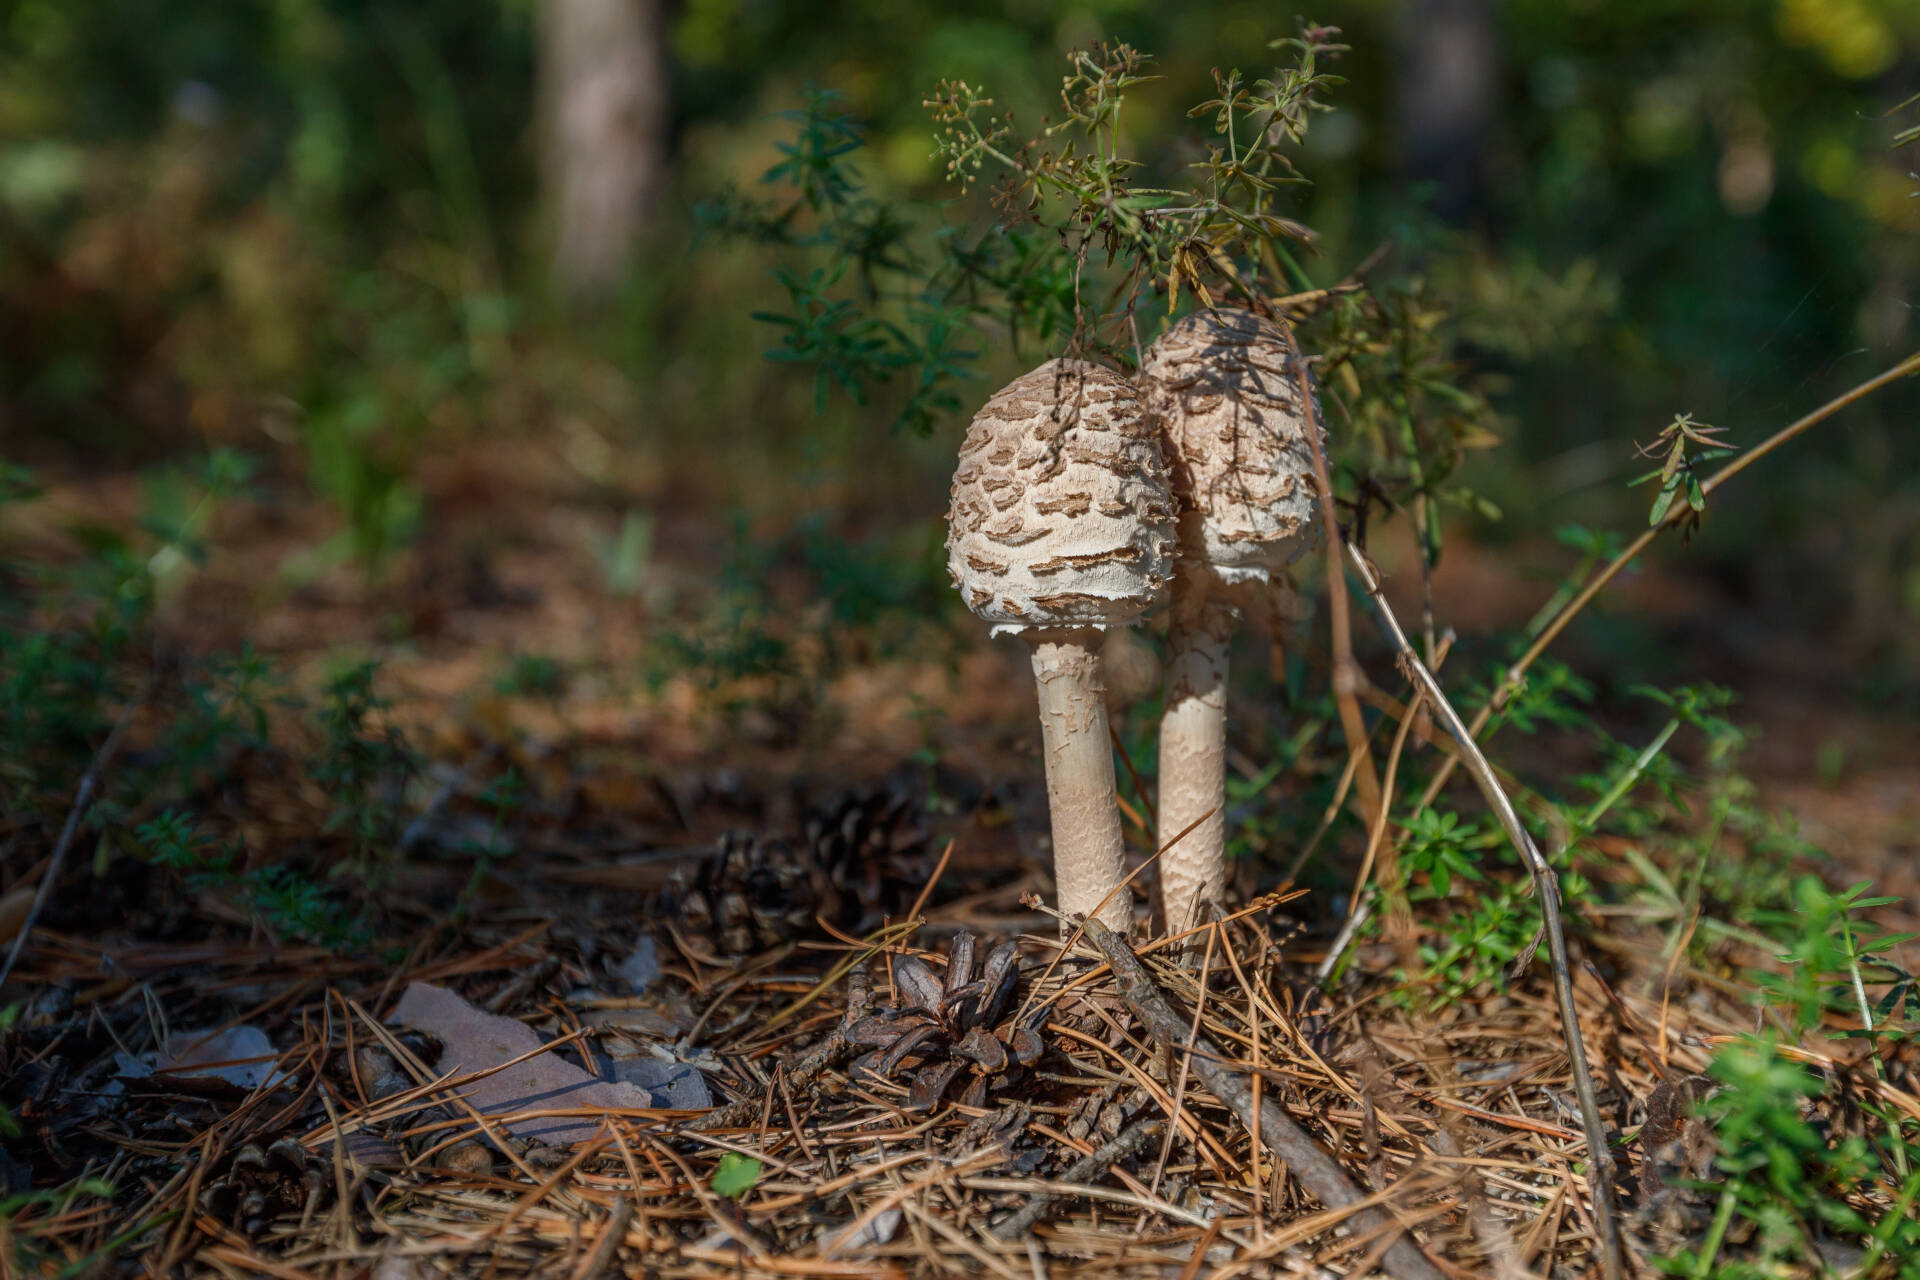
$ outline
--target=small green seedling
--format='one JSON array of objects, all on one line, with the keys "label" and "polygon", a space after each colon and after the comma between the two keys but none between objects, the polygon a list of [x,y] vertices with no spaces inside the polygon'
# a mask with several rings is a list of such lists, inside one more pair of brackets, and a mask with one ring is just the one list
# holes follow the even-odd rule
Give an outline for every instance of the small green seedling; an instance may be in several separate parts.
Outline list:
[{"label": "small green seedling", "polygon": [[727,1198],[737,1200],[744,1196],[757,1182],[762,1171],[761,1161],[735,1152],[728,1152],[720,1158],[710,1182],[711,1189],[716,1193]]}]

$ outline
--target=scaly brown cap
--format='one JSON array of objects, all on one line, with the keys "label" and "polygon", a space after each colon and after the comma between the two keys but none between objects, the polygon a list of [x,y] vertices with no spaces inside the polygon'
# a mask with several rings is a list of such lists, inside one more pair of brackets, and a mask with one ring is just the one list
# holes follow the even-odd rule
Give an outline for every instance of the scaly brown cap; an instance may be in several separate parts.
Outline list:
[{"label": "scaly brown cap", "polygon": [[1210,571],[1219,583],[1267,581],[1318,540],[1318,501],[1298,382],[1286,338],[1273,322],[1240,309],[1193,313],[1172,326],[1147,352],[1142,373],[1151,412],[1162,435],[1179,510],[1180,557],[1189,570]]},{"label": "scaly brown cap", "polygon": [[987,402],[969,427],[952,485],[948,541],[950,575],[972,611],[993,624],[993,634],[1070,627],[1102,628],[1132,623],[1165,601],[1173,548],[1173,510],[1161,444],[1137,387],[1104,366],[1058,358],[1011,382]]}]

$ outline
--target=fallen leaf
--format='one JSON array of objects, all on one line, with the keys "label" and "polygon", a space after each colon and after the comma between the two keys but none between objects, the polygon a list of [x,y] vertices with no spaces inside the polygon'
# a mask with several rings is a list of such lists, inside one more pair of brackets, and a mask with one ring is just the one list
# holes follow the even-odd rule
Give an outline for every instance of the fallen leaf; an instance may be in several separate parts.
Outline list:
[{"label": "fallen leaf", "polygon": [[[544,1043],[532,1029],[513,1019],[481,1011],[448,989],[414,981],[388,1019],[391,1023],[435,1034],[446,1046],[435,1070],[462,1076],[490,1069],[538,1049]],[[461,1097],[482,1113],[493,1117],[521,1111],[572,1108],[607,1109],[655,1109],[652,1092],[630,1084],[600,1080],[549,1051],[476,1081],[454,1084]],[[559,1145],[589,1140],[603,1128],[599,1120],[588,1117],[541,1116],[506,1121],[503,1126],[514,1135]]]},{"label": "fallen leaf", "polygon": [[136,1055],[116,1053],[117,1074],[128,1079],[146,1079],[158,1075],[175,1079],[214,1079],[250,1092],[264,1085],[275,1087],[291,1082],[292,1076],[277,1069],[278,1054],[263,1031],[248,1024],[222,1030],[214,1029],[173,1033],[158,1051]]}]

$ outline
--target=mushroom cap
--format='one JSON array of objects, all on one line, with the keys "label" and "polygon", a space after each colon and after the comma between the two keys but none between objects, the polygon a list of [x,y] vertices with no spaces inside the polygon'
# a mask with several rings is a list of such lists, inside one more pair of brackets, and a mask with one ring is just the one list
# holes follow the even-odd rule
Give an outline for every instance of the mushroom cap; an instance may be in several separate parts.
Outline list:
[{"label": "mushroom cap", "polygon": [[1318,507],[1311,452],[1290,343],[1273,322],[1242,309],[1227,309],[1189,314],[1170,328],[1147,352],[1141,371],[1151,412],[1164,440],[1179,510],[1179,556],[1183,570],[1208,574],[1218,583],[1266,582],[1318,541]]},{"label": "mushroom cap", "polygon": [[950,577],[973,612],[993,624],[992,635],[1059,628],[1101,628],[1129,624],[1164,603],[1172,567],[1174,510],[1159,436],[1136,385],[1110,370],[1084,361],[1057,358],[1014,380],[991,398],[969,426],[951,488],[948,543]]}]

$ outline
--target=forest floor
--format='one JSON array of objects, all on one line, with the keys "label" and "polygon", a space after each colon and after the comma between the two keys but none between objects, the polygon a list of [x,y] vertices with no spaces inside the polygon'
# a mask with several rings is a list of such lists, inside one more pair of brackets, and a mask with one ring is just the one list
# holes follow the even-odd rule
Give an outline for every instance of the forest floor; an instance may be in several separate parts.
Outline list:
[{"label": "forest floor", "polygon": [[[174,878],[100,840],[77,849],[23,950],[3,1053],[12,1118],[0,1254],[40,1274],[368,1275],[1004,1275],[1586,1275],[1597,1266],[1595,1203],[1549,971],[1539,962],[1436,1002],[1407,983],[1434,932],[1410,919],[1362,942],[1337,982],[1313,980],[1342,917],[1365,830],[1327,842],[1328,869],[1296,888],[1263,863],[1242,868],[1245,907],[1180,947],[1134,941],[1142,968],[1033,908],[1047,889],[1044,800],[1020,655],[973,643],[811,667],[805,680],[687,668],[640,678],[647,654],[698,602],[721,536],[690,513],[659,511],[644,581],[616,596],[590,550],[613,518],[530,457],[466,458],[422,479],[430,521],[376,587],[344,569],[293,585],[283,567],[327,532],[318,508],[252,501],[222,515],[206,565],[159,607],[159,648],[173,663],[251,643],[307,691],[342,651],[381,659],[382,720],[412,743],[420,768],[393,792],[387,855],[341,873],[365,894],[350,945],[318,946],[237,900],[237,878]],[[1624,860],[1586,864],[1601,891],[1576,924],[1575,996],[1613,1149],[1631,1270],[1713,1231],[1712,1134],[1690,1116],[1715,1052],[1758,1024],[1748,975],[1779,964],[1747,920],[1729,920],[1709,948],[1689,945],[1703,918],[1660,914]],[[1920,744],[1912,727],[1849,709],[1796,678],[1805,654],[1764,670],[1729,656],[1710,674],[1750,691],[1738,718],[1761,732],[1745,768],[1771,808],[1792,811],[1834,885],[1866,880],[1899,900],[1881,923],[1920,930]],[[335,798],[279,748],[246,753],[204,802],[249,867],[341,857]],[[1911,1061],[1876,1064],[1859,1041],[1816,1034],[1792,1052],[1835,1087],[1819,1106],[1836,1129],[1875,1107],[1920,1120]],[[1434,587],[1448,622],[1469,635],[1524,623],[1545,592],[1498,557],[1457,548]],[[63,532],[77,519],[130,527],[140,491],[121,477],[57,483],[8,532],[51,563],[76,553]],[[1304,1191],[1299,1159],[1256,1147],[1233,1105],[1270,1108],[1312,1136],[1344,1191]],[[1713,609],[1699,585],[1647,569],[1615,601],[1657,631]],[[42,851],[6,863],[7,934],[50,865],[38,826],[15,818],[0,844]],[[152,749],[162,711],[134,708],[122,756]],[[1136,863],[1148,854],[1149,816],[1134,811]],[[1186,1032],[1141,1013],[1157,997]],[[1836,1242],[1832,1266],[1866,1256]]]}]

